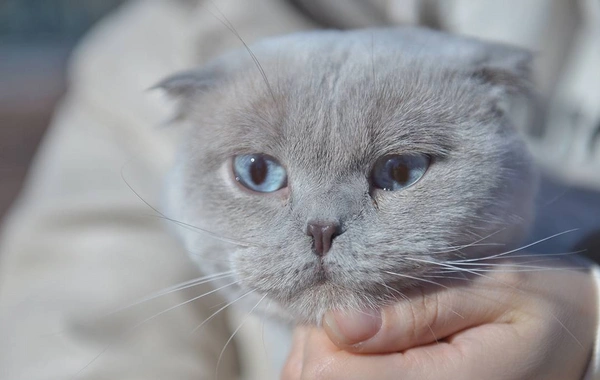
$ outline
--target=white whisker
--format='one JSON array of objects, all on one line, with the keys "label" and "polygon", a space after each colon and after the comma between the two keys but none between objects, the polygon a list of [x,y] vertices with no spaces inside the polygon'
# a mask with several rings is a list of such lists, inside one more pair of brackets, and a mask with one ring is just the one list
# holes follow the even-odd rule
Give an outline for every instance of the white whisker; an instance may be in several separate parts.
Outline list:
[{"label": "white whisker", "polygon": [[241,42],[245,49],[248,53],[253,61],[263,80],[266,85],[269,92],[273,100],[276,101],[276,98],[269,81],[267,76],[263,68],[258,59],[254,53],[245,41],[238,32],[234,26],[226,16],[212,0],[209,0],[209,3],[213,6],[220,17],[216,15],[208,9],[206,10],[210,13],[220,22]]},{"label": "white whisker", "polygon": [[227,347],[234,337],[237,332],[241,329],[247,320],[250,316],[263,300],[267,297],[268,292],[261,298],[251,310],[247,313],[245,317],[240,324],[233,332],[225,344],[219,355],[216,366],[215,375],[215,379],[218,380],[218,374],[220,363],[222,359],[222,357]]},{"label": "white whisker", "polygon": [[[486,263],[460,262],[448,261],[443,262],[446,264],[452,265],[456,264],[460,268],[465,267],[469,267],[474,270],[478,269],[473,267],[499,268],[518,269],[532,270],[567,269],[566,267],[558,267],[540,266],[530,265],[523,263],[516,264],[506,263],[492,263],[494,262]],[[541,261],[546,263],[547,261]],[[533,262],[539,262],[538,260]]]},{"label": "white whisker", "polygon": [[267,248],[267,247],[252,243],[250,243],[236,239],[224,237],[216,233],[203,228],[199,227],[180,221],[173,219],[162,214],[154,216],[168,221],[169,221],[181,227],[192,231],[196,231],[201,232],[217,240],[236,245],[248,248],[253,247],[263,248]]},{"label": "white whisker", "polygon": [[134,329],[151,320],[157,317],[177,308],[185,305],[197,300],[214,293],[223,289],[235,285],[240,281],[235,281],[228,284],[212,290],[178,304],[168,308],[145,319],[138,323],[133,327]]},{"label": "white whisker", "polygon": [[423,278],[416,277],[404,274],[401,274],[393,272],[387,271],[382,271],[385,273],[400,277],[407,278],[432,284],[438,286],[448,289],[448,287],[436,282],[423,279]]},{"label": "white whisker", "polygon": [[512,253],[517,252],[530,247],[562,235],[563,235],[579,230],[577,229],[572,229],[559,233],[555,234],[537,241],[515,249],[497,254],[489,256],[482,258],[478,258],[458,260],[454,261],[455,263],[462,262],[460,263],[493,259],[511,254]]},{"label": "white whisker", "polygon": [[[447,253],[455,251],[477,245],[481,242],[499,233],[503,232],[507,228],[503,228],[499,230],[480,238],[469,244],[461,245],[463,246],[458,246],[454,248],[450,247],[448,247],[452,249],[450,251],[446,251],[446,249],[442,249],[438,251],[432,251],[432,253]],[[502,244],[493,243],[489,243],[489,245],[500,245]],[[484,245],[488,245],[486,244],[481,244]]]},{"label": "white whisker", "polygon": [[586,249],[582,249],[582,250],[566,252],[556,253],[543,254],[539,253],[528,254],[518,255],[511,255],[510,258],[520,258],[537,257],[541,258],[548,257],[557,257],[573,255],[583,253],[587,251]]},{"label": "white whisker", "polygon": [[177,284],[171,286],[164,289],[160,291],[147,296],[137,301],[126,306],[121,307],[109,313],[104,316],[105,317],[115,314],[133,307],[168,294],[178,291],[201,285],[209,282],[229,277],[234,276],[233,271],[227,271],[198,278],[190,280]]},{"label": "white whisker", "polygon": [[168,217],[154,206],[153,206],[140,195],[126,179],[124,173],[124,169],[127,164],[126,162],[121,168],[121,172],[120,174],[122,179],[128,188],[133,192],[135,196],[139,199],[147,206],[157,214],[152,216],[156,217],[161,218],[176,224],[189,230],[194,230],[202,232],[218,240],[232,244],[241,246],[246,247],[257,247],[256,245],[245,242],[239,240],[227,238],[219,235],[211,231],[183,222]]},{"label": "white whisker", "polygon": [[213,319],[216,315],[234,303],[240,300],[250,294],[256,291],[254,290],[250,290],[234,300],[228,303],[209,316],[209,317],[195,328],[191,331],[192,334],[203,327],[206,323]]},{"label": "white whisker", "polygon": [[[128,328],[123,334],[123,337],[131,333],[144,324],[159,316],[164,314],[176,308],[184,305],[206,296],[229,286],[236,284],[239,281],[237,281],[221,287],[203,294],[164,310],[147,318],[136,324],[132,327]],[[106,352],[113,346],[114,342],[110,342],[91,360],[71,377],[71,379],[75,379],[84,371],[91,365],[102,355]]]},{"label": "white whisker", "polygon": [[443,249],[429,251],[433,254],[449,253],[462,250],[462,249],[474,247],[486,247],[505,246],[505,244],[499,243],[482,243],[478,244],[472,243],[471,244],[467,244],[459,246],[453,246],[447,247]]}]

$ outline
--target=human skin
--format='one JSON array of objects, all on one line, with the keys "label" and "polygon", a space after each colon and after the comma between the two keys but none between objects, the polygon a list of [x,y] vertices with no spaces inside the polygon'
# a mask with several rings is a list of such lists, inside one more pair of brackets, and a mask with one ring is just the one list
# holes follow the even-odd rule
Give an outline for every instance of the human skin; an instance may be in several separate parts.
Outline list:
[{"label": "human skin", "polygon": [[408,298],[378,311],[359,313],[328,312],[323,320],[323,328],[300,327],[296,329],[292,349],[282,374],[283,380],[312,379],[417,379],[421,380],[446,378],[471,379],[581,379],[587,367],[593,347],[597,322],[597,297],[594,279],[589,265],[578,258],[574,258],[549,265],[528,264],[526,258],[495,264],[495,270],[477,275],[459,284],[450,282],[436,291],[427,292],[421,291],[412,292]]}]

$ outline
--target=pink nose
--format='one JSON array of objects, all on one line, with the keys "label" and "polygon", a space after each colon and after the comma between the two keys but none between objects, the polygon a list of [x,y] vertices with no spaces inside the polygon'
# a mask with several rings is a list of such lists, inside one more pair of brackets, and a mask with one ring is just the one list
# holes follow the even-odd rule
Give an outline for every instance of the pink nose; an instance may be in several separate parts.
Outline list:
[{"label": "pink nose", "polygon": [[325,222],[309,222],[307,228],[307,235],[312,236],[314,243],[314,249],[315,253],[319,256],[323,256],[327,254],[331,247],[333,240],[339,233],[339,226],[337,223]]}]

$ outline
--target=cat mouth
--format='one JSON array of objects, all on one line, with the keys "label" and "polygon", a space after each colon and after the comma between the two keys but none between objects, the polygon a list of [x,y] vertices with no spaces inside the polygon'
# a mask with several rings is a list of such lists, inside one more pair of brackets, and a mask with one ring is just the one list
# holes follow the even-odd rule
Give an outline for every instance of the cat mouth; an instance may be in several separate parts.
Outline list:
[{"label": "cat mouth", "polygon": [[334,283],[334,274],[329,266],[321,260],[318,260],[311,264],[304,267],[302,278],[300,281],[301,285],[302,286],[298,286],[304,290],[309,290],[313,288]]},{"label": "cat mouth", "polygon": [[313,284],[316,285],[321,285],[331,281],[331,271],[324,265],[322,261],[320,261],[315,267],[313,277]]}]

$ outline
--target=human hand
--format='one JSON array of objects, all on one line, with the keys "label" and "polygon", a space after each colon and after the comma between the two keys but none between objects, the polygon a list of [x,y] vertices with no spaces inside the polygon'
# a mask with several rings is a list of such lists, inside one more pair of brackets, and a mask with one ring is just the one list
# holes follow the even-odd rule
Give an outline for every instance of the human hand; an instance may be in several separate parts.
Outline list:
[{"label": "human hand", "polygon": [[377,312],[359,313],[328,312],[323,320],[323,329],[300,327],[295,331],[293,346],[282,375],[283,380],[312,379],[420,379],[545,379],[581,379],[588,364],[594,341],[597,322],[597,301],[595,281],[590,270],[564,269],[566,262],[562,259],[560,266],[531,269],[532,265],[523,260],[491,264],[494,270],[485,272],[459,284],[451,283],[437,290],[412,292],[408,298]]}]

